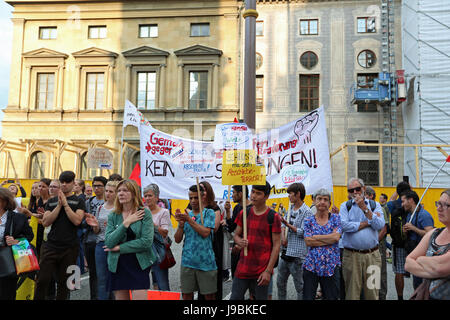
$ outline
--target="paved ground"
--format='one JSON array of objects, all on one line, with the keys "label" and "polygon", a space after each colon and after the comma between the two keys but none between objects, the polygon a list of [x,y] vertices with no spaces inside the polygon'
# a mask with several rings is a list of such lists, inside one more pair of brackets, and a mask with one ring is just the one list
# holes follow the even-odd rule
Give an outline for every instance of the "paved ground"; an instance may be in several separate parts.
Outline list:
[{"label": "paved ground", "polygon": [[[180,266],[182,245],[173,242],[172,249],[174,255],[177,263],[174,267],[169,270],[169,280],[171,291],[179,291],[180,287],[179,270]],[[71,293],[71,300],[89,300],[89,283],[88,273],[85,273],[81,279],[81,289]],[[388,287],[387,300],[397,300],[397,296],[394,281],[394,275],[392,271],[392,264],[387,263],[387,267]],[[404,298],[409,299],[413,292],[412,282],[412,278],[405,278]],[[292,279],[291,277],[288,282],[287,297],[288,300],[295,300],[297,296]],[[224,300],[228,300],[231,290],[231,281],[223,283],[223,294]],[[277,287],[275,283],[273,287],[273,298],[277,300]],[[169,234],[172,240],[174,231],[173,229]],[[276,276],[275,274],[274,280],[276,280]]]}]

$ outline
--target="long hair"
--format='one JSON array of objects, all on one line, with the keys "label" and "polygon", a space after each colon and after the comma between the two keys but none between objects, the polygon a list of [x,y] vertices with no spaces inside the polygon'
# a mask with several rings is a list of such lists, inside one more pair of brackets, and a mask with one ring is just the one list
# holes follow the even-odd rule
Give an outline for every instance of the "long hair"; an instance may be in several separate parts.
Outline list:
[{"label": "long hair", "polygon": [[[131,192],[132,196],[132,200],[134,209],[143,208],[144,206],[142,199],[140,195],[139,187],[135,181],[133,180],[127,179],[119,182],[117,186],[116,191],[118,193],[120,187],[123,185],[127,188],[127,190]],[[115,200],[114,211],[117,214],[121,214],[123,210],[123,206],[119,201],[118,195]]]},{"label": "long hair", "polygon": [[215,199],[215,194],[212,187],[209,182],[205,181],[203,181],[199,183],[199,184],[203,185],[207,193],[206,198],[207,204],[206,202],[207,207],[209,205],[214,205],[216,204]]},{"label": "long hair", "polygon": [[[34,196],[32,192],[31,193],[29,203],[27,208],[30,210],[31,210],[34,204],[35,206],[38,199],[38,197]],[[39,181],[37,181],[33,183],[33,185],[35,184],[39,184]]]}]

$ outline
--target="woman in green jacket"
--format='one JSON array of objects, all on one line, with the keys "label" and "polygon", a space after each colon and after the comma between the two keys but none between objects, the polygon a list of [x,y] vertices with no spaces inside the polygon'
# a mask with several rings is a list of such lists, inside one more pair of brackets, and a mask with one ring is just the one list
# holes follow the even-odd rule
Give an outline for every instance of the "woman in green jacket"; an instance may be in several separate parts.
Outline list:
[{"label": "woman in green jacket", "polygon": [[105,251],[108,251],[108,269],[112,272],[111,279],[111,290],[114,292],[116,300],[130,300],[129,290],[132,290],[132,300],[147,300],[147,291],[150,287],[150,283],[149,274],[156,257],[152,250],[154,231],[152,216],[150,210],[144,208],[142,200],[140,196],[139,188],[133,180],[122,180],[117,187],[117,196],[114,211],[109,215],[108,220],[105,237]]}]

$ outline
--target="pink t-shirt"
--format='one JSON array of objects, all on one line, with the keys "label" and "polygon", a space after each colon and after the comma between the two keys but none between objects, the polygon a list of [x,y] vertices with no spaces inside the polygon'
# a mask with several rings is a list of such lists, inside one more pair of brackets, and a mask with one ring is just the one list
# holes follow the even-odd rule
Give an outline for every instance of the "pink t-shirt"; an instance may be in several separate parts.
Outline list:
[{"label": "pink t-shirt", "polygon": [[155,214],[152,212],[153,223],[161,228],[168,231],[171,224],[170,217],[170,213],[168,209],[162,208],[161,208],[159,212]]}]

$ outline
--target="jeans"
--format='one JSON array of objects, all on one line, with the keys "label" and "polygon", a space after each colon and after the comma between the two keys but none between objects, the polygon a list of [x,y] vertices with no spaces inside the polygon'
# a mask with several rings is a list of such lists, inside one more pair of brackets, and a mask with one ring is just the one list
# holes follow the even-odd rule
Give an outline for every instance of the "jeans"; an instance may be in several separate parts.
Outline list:
[{"label": "jeans", "polygon": [[89,279],[90,295],[90,299],[93,300],[97,300],[97,282],[96,263],[95,259],[96,243],[94,242],[88,242],[90,243],[85,243],[84,246],[85,256],[88,264],[89,272]]},{"label": "jeans", "polygon": [[249,288],[249,291],[255,295],[255,300],[268,300],[268,285],[264,286],[257,285],[257,279],[241,279],[234,277],[232,285],[232,291],[231,295],[230,300],[244,300],[245,293]]},{"label": "jeans", "polygon": [[95,251],[96,274],[97,276],[97,285],[98,300],[110,300],[112,294],[110,288],[110,283],[111,275],[108,269],[107,258],[108,253],[103,250],[104,243],[103,241],[96,244]]},{"label": "jeans", "polygon": [[293,279],[295,288],[297,292],[297,300],[302,300],[303,292],[303,277],[302,258],[296,258],[292,261],[288,262],[280,258],[278,268],[277,282],[278,294],[278,300],[286,300],[287,292],[287,284],[290,274]]},{"label": "jeans", "polygon": [[158,264],[154,264],[151,269],[153,284],[156,282],[160,291],[170,291],[168,273],[169,269],[161,269]]},{"label": "jeans", "polygon": [[304,289],[303,294],[303,300],[314,300],[316,295],[319,282],[322,290],[323,298],[326,300],[338,300],[339,296],[339,288],[337,284],[337,280],[335,278],[338,271],[337,266],[332,277],[319,276],[315,273],[309,271],[303,268]]},{"label": "jeans", "polygon": [[77,257],[77,264],[79,267],[82,275],[83,274],[85,273],[84,248],[83,243],[83,230],[82,228],[78,228],[77,230],[77,234],[79,241],[79,253]]}]

